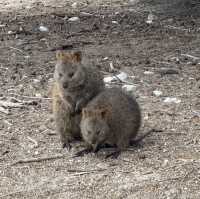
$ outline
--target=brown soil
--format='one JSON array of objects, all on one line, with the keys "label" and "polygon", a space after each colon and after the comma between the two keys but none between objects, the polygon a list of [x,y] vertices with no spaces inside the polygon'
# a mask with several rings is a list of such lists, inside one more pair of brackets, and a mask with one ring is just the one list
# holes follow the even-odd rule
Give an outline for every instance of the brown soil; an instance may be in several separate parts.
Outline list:
[{"label": "brown soil", "polygon": [[[166,1],[167,11],[156,1],[148,1],[144,3],[137,1],[119,1],[110,2],[79,1],[77,8],[71,8],[72,1],[44,1],[34,1],[26,6],[24,1],[16,6],[8,1],[7,6],[1,3],[0,38],[1,42],[0,51],[0,96],[1,100],[26,101],[21,108],[9,108],[9,114],[0,113],[0,198],[96,198],[103,199],[127,198],[131,199],[178,198],[200,198],[200,138],[199,134],[200,130],[200,59],[196,59],[182,55],[186,54],[200,58],[200,19],[196,11],[199,5],[177,3],[172,5]],[[160,129],[162,132],[153,133],[142,141],[141,147],[131,148],[120,155],[118,159],[104,159],[107,148],[97,155],[91,154],[76,158],[70,158],[79,148],[80,143],[76,143],[70,152],[60,147],[59,136],[55,134],[51,116],[51,101],[48,97],[48,88],[53,76],[55,57],[55,52],[57,48],[79,49],[84,52],[86,60],[100,67],[102,71],[109,72],[109,63],[113,62],[115,68],[125,71],[134,76],[132,80],[136,87],[135,95],[137,96],[143,112],[143,126],[140,132],[141,134],[152,128]],[[35,158],[51,157],[63,154],[63,157],[38,162],[22,163],[17,161]],[[175,97],[182,101],[179,103],[164,103],[165,97]],[[156,17],[152,24],[145,23],[150,12]],[[79,16],[80,21],[69,23],[66,19],[73,16]],[[48,28],[48,32],[42,32],[38,30],[40,24]],[[153,94],[154,90],[162,91],[162,95],[157,97]],[[150,70],[153,74],[143,74]],[[189,10],[183,6],[188,6]]]}]

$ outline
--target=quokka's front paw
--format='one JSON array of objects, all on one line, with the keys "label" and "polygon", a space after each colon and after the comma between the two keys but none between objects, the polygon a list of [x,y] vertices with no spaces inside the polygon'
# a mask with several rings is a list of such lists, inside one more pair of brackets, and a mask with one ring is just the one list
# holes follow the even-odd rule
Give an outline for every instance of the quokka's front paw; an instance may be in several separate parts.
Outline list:
[{"label": "quokka's front paw", "polygon": [[72,147],[69,141],[65,142],[62,143],[62,148],[66,148],[69,152],[70,151]]}]

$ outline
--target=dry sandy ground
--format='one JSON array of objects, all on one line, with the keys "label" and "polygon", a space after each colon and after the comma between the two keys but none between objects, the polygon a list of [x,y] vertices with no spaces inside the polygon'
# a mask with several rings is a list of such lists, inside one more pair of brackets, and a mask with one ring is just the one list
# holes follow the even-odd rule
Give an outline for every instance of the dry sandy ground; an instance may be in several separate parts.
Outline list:
[{"label": "dry sandy ground", "polygon": [[[79,1],[77,7],[72,7],[72,1],[13,1],[0,2],[0,55],[0,100],[24,104],[20,107],[4,107],[10,114],[0,112],[0,198],[83,198],[116,199],[120,198],[137,199],[173,199],[177,198],[186,199],[200,199],[200,99],[200,33],[200,19],[197,12],[190,14],[186,12],[166,12],[167,0],[164,8],[157,2],[152,1],[148,4],[137,1]],[[139,133],[142,134],[149,129],[155,128],[163,131],[153,133],[143,140],[140,147],[132,148],[120,155],[118,159],[104,159],[108,149],[103,150],[97,155],[91,154],[76,158],[70,158],[80,147],[80,143],[75,143],[71,152],[61,148],[59,136],[55,134],[51,116],[51,101],[47,96],[49,84],[52,79],[55,60],[55,49],[63,46],[82,50],[85,55],[85,59],[99,67],[103,71],[109,74],[109,66],[111,61],[117,70],[122,70],[133,76],[130,80],[135,86],[134,92],[141,107],[143,115],[143,125]],[[33,158],[50,158],[50,160],[42,160],[38,162],[22,163],[21,160],[29,160]],[[165,103],[166,97],[176,97],[179,103]],[[146,21],[150,11],[155,15],[152,23],[147,25]],[[68,18],[79,15],[80,21],[69,23]],[[37,29],[41,25],[48,27],[48,32],[42,32]],[[189,5],[188,9],[195,11],[199,5]],[[161,96],[153,95],[154,90],[163,91]],[[178,3],[173,10],[179,10]]]}]

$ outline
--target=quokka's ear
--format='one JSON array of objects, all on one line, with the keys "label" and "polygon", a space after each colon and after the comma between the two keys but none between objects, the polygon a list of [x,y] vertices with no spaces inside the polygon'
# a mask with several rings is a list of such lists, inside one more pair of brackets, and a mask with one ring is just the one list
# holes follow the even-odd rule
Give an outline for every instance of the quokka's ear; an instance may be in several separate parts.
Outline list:
[{"label": "quokka's ear", "polygon": [[107,119],[111,114],[111,107],[103,107],[99,109],[99,114],[100,114],[102,119]]},{"label": "quokka's ear", "polygon": [[72,53],[72,58],[75,60],[73,61],[80,62],[81,62],[82,58],[82,54],[81,51],[74,51],[76,52]]},{"label": "quokka's ear", "polygon": [[88,108],[83,108],[82,111],[82,118],[95,117],[96,115],[96,110],[92,110]]},{"label": "quokka's ear", "polygon": [[58,60],[62,61],[66,63],[70,63],[81,62],[82,56],[82,55],[80,51],[70,52],[61,51],[57,51],[56,54],[57,61]]},{"label": "quokka's ear", "polygon": [[83,108],[82,111],[82,117],[85,118],[89,117],[91,115],[91,111],[89,109],[85,108]]},{"label": "quokka's ear", "polygon": [[64,52],[59,50],[59,51],[56,52],[56,59],[59,60],[63,60],[64,56],[65,58]]}]

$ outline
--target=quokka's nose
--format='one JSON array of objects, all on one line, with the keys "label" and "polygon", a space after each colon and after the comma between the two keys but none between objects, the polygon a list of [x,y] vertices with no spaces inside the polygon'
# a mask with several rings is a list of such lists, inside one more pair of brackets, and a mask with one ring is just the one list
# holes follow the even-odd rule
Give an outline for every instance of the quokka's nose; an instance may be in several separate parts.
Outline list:
[{"label": "quokka's nose", "polygon": [[64,89],[68,88],[68,83],[66,82],[63,83],[63,87]]}]

